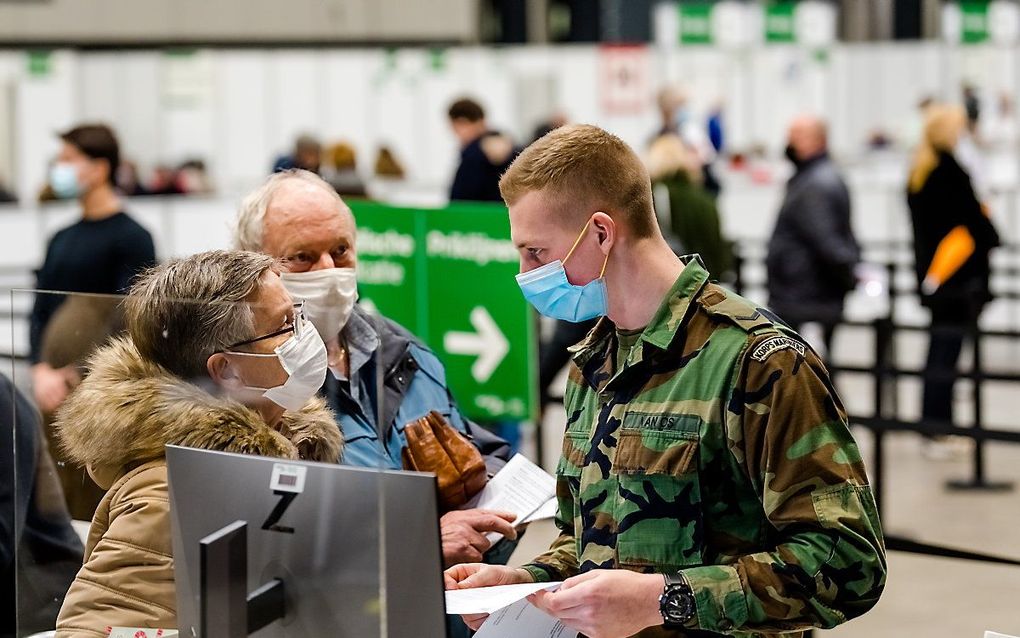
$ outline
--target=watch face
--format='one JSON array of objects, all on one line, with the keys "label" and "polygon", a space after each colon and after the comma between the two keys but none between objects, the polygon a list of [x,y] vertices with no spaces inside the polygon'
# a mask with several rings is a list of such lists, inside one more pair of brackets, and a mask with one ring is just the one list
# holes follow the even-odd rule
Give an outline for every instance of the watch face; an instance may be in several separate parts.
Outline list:
[{"label": "watch face", "polygon": [[694,600],[690,593],[681,588],[676,588],[666,594],[662,606],[662,613],[667,622],[680,624],[689,620],[694,616],[695,612]]}]

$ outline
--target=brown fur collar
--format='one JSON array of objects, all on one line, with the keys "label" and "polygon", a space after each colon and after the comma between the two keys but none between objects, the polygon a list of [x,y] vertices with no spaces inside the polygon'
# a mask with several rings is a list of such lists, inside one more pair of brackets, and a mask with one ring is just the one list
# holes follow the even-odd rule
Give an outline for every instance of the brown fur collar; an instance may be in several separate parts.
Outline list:
[{"label": "brown fur collar", "polygon": [[55,423],[63,449],[71,460],[86,467],[99,483],[109,483],[127,467],[164,456],[164,445],[171,444],[204,449],[294,459],[300,458],[322,462],[337,462],[342,452],[343,438],[334,416],[320,397],[314,397],[300,412],[285,412],[280,433],[265,424],[258,412],[232,399],[214,396],[205,390],[174,375],[159,365],[143,359],[129,338],[117,338],[97,351],[89,361],[90,373],[58,411]]}]

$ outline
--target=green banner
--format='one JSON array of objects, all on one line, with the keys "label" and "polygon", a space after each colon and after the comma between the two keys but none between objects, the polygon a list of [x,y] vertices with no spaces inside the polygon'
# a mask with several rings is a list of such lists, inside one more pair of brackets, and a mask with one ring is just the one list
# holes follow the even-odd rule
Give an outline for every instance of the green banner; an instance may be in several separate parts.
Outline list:
[{"label": "green banner", "polygon": [[537,409],[535,320],[514,279],[519,269],[518,253],[510,240],[509,223],[505,206],[485,204],[456,204],[443,209],[426,210],[390,207],[373,202],[349,202],[357,221],[358,280],[361,303],[404,325],[430,346],[445,364],[448,384],[465,415],[481,421],[532,419]]},{"label": "green banner", "polygon": [[792,0],[774,0],[766,5],[764,26],[765,30],[765,41],[769,43],[791,43],[796,41],[795,18],[796,2]]},{"label": "green banner", "polygon": [[711,15],[713,10],[713,3],[699,0],[692,2],[681,1],[678,5],[680,17],[680,44],[711,44],[713,40]]},{"label": "green banner", "polygon": [[50,51],[46,50],[36,50],[27,52],[27,68],[30,76],[44,77],[49,75],[52,71],[52,56]]},{"label": "green banner", "polygon": [[961,42],[967,44],[985,43],[989,38],[989,26],[988,22],[989,4],[988,0],[966,0],[960,2],[961,18]]}]

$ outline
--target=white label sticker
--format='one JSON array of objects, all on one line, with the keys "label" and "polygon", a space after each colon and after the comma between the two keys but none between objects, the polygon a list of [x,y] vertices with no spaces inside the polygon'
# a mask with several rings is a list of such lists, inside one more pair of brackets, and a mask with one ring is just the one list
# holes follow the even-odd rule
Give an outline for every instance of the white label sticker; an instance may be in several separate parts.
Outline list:
[{"label": "white label sticker", "polygon": [[273,469],[270,486],[273,491],[278,491],[294,493],[302,493],[304,488],[306,474],[307,468],[299,465],[292,465],[280,463],[275,463]]}]

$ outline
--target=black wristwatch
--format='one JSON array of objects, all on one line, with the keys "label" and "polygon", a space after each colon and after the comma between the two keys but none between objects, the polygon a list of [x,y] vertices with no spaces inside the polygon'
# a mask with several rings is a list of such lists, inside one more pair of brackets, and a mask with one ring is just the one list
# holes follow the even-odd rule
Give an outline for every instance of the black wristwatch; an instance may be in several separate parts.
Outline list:
[{"label": "black wristwatch", "polygon": [[697,610],[693,591],[681,573],[674,574],[664,574],[665,584],[663,593],[659,598],[659,607],[665,626],[684,626],[696,616]]}]

